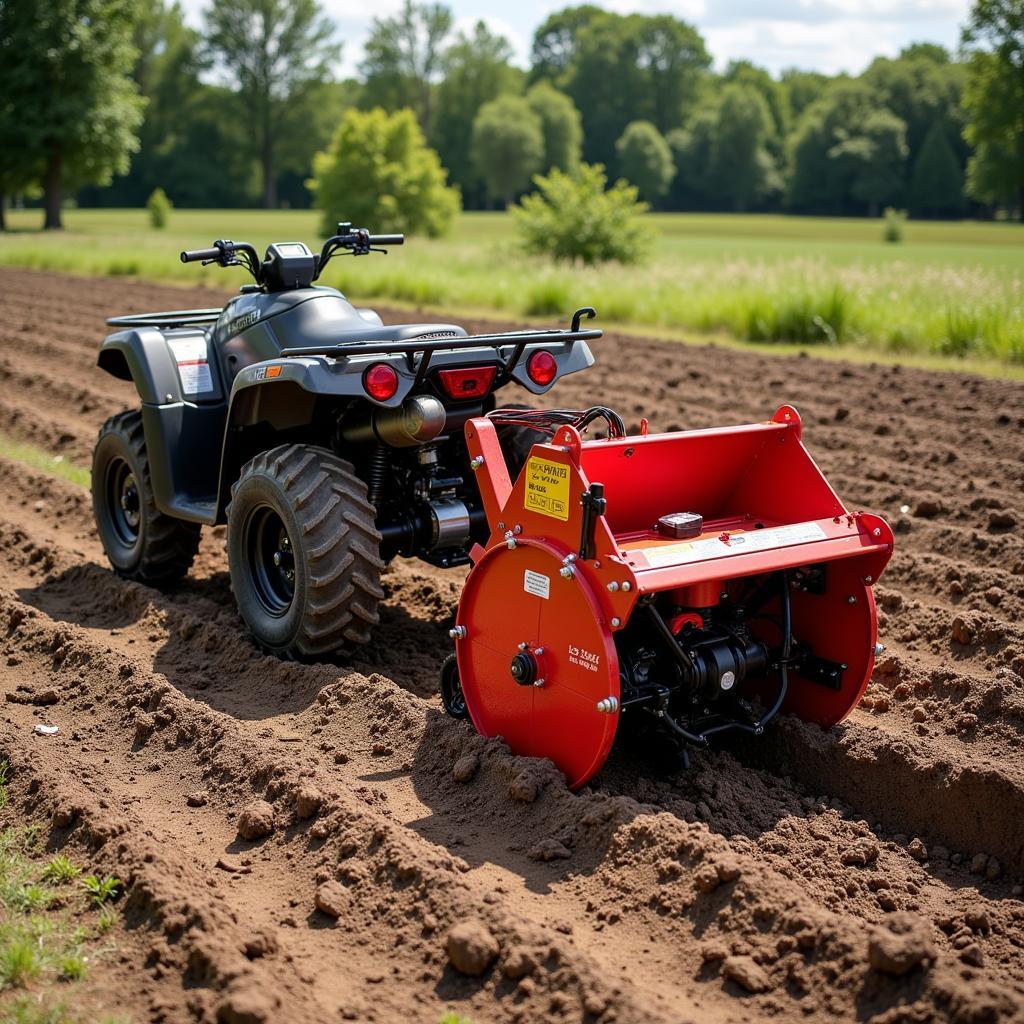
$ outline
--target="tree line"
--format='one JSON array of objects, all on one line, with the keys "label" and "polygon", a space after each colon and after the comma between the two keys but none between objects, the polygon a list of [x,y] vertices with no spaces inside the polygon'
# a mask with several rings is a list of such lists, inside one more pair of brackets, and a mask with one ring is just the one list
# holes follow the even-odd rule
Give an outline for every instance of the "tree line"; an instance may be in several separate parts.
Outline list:
[{"label": "tree line", "polygon": [[442,3],[408,0],[395,16],[375,18],[356,77],[338,79],[342,43],[316,0],[208,0],[201,31],[187,25],[177,0],[0,0],[0,197],[42,200],[47,226],[59,226],[62,198],[75,196],[81,205],[140,206],[157,187],[183,207],[309,206],[315,156],[337,145],[346,110],[410,111],[467,208],[503,207],[531,189],[534,175],[601,163],[612,181],[624,177],[657,210],[757,210],[872,215],[891,205],[923,218],[1024,212],[1024,0],[975,0],[957,54],[928,42],[907,47],[897,58],[878,57],[860,76],[832,76],[793,69],[776,76],[748,61],[735,61],[718,74],[697,28],[671,15],[617,14],[586,3],[551,14],[535,31],[529,70],[514,66],[510,42],[481,23],[456,33],[451,9]]}]

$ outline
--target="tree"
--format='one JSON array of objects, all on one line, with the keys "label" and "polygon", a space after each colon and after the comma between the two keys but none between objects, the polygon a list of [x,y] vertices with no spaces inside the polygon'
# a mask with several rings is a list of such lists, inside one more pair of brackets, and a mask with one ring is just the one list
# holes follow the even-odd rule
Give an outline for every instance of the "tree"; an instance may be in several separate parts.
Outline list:
[{"label": "tree", "polygon": [[759,140],[760,144],[766,147],[777,162],[784,157],[785,141],[790,131],[790,108],[788,90],[763,68],[758,67],[749,61],[731,61],[723,77],[724,83],[747,87],[756,92],[764,102],[764,110],[770,115],[767,130],[762,132]]},{"label": "tree", "polygon": [[955,217],[963,214],[965,205],[963,190],[964,180],[958,160],[941,125],[936,122],[926,136],[914,165],[908,197],[908,206],[913,215],[919,217]]},{"label": "tree", "polygon": [[471,34],[462,31],[444,54],[443,63],[444,76],[437,88],[436,111],[432,140],[443,164],[448,170],[452,180],[460,186],[467,205],[480,205],[483,200],[483,186],[472,160],[472,131],[474,121],[481,107],[503,94],[518,91],[523,73],[511,66],[512,48],[504,37],[490,32],[484,22],[478,20]]},{"label": "tree", "polygon": [[278,160],[281,138],[296,122],[309,91],[329,78],[331,67],[340,57],[340,45],[333,42],[334,26],[322,13],[317,0],[213,0],[205,15],[208,46],[228,80],[237,83],[240,102],[238,114],[246,120],[261,167],[263,204],[267,208],[276,208]]},{"label": "tree", "polygon": [[641,198],[648,202],[653,202],[665,194],[675,174],[672,152],[664,138],[654,125],[646,121],[634,121],[628,125],[616,143],[619,173],[628,181],[636,187]]},{"label": "tree", "polygon": [[2,96],[0,137],[3,147],[0,186],[27,185],[26,175],[42,174],[45,200],[45,228],[60,229],[63,191],[90,182],[107,183],[115,172],[124,172],[137,145],[136,131],[142,117],[143,102],[130,75],[136,56],[132,43],[134,6],[126,0],[49,0],[43,5],[30,0],[4,0],[0,7],[0,92]]},{"label": "tree", "polygon": [[774,157],[769,149],[775,129],[771,113],[758,88],[752,85],[735,83],[726,86],[720,97],[708,165],[708,187],[712,196],[737,211],[745,210],[771,193],[780,191],[781,183]]},{"label": "tree", "polygon": [[538,171],[544,156],[544,135],[540,119],[523,97],[504,96],[482,106],[474,122],[472,137],[472,149],[474,163],[485,184],[489,197],[509,203],[528,186],[531,176]]},{"label": "tree", "polygon": [[432,126],[432,98],[435,77],[441,68],[443,45],[452,27],[453,21],[450,9],[440,3],[415,4],[410,0],[405,0],[402,10],[395,16],[374,19],[359,72],[364,76],[363,107],[381,106],[388,111],[408,107],[415,111],[424,135],[430,138]]},{"label": "tree", "polygon": [[854,129],[840,131],[840,139],[829,153],[830,159],[843,165],[849,180],[850,195],[868,205],[868,216],[877,216],[881,206],[898,201],[904,184],[904,164],[908,151],[905,139],[906,129],[904,122],[887,109],[870,110]]},{"label": "tree", "polygon": [[578,34],[596,18],[604,16],[605,11],[591,3],[563,9],[550,15],[534,32],[531,56],[531,77],[535,80],[548,80],[559,83],[575,59]]},{"label": "tree", "polygon": [[671,16],[621,15],[606,13],[592,18],[577,34],[575,54],[564,76],[564,88],[579,109],[584,127],[584,159],[607,166],[615,163],[615,143],[631,120],[649,120],[662,134],[680,124],[696,101],[710,60],[700,36],[692,26]]},{"label": "tree", "polygon": [[400,232],[438,236],[447,232],[460,208],[459,189],[446,185],[446,174],[435,152],[429,149],[414,113],[407,109],[390,114],[380,108],[367,112],[351,109],[345,114],[329,148],[313,159],[314,178],[308,183],[322,212],[321,227],[324,234],[333,234],[339,221],[346,220],[378,232]]},{"label": "tree", "polygon": [[629,264],[644,258],[652,239],[641,218],[648,206],[638,200],[636,187],[620,181],[608,189],[603,166],[582,164],[572,175],[554,168],[547,176],[535,176],[536,192],[525,196],[519,206],[511,210],[524,249],[529,253],[548,255],[559,261],[580,262],[587,265],[613,260]]},{"label": "tree", "polygon": [[964,136],[975,149],[968,166],[968,190],[974,197],[987,202],[1016,204],[1019,217],[1024,221],[1024,5],[1018,0],[976,0],[963,33],[963,50],[969,57],[968,80],[964,97],[967,120]]},{"label": "tree", "polygon": [[836,213],[851,212],[851,208],[876,212],[878,207],[887,203],[898,204],[905,175],[906,145],[904,123],[887,109],[880,107],[870,87],[862,81],[839,80],[805,112],[793,141],[793,168],[789,183],[790,206],[798,211]]},{"label": "tree", "polygon": [[796,69],[785,69],[780,76],[780,85],[786,94],[791,120],[796,121],[809,106],[822,96],[830,81],[824,74]]},{"label": "tree", "polygon": [[528,90],[526,97],[527,103],[540,120],[544,143],[541,170],[545,173],[553,168],[570,171],[580,162],[582,139],[582,126],[579,112],[569,97],[556,89],[546,81],[540,81]]}]

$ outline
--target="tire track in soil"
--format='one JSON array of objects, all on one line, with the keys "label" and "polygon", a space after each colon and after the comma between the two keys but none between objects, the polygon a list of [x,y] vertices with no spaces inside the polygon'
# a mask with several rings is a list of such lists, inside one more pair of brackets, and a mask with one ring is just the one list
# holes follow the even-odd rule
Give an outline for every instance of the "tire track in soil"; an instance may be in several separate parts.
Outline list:
[{"label": "tire track in soil", "polygon": [[[167,596],[118,580],[100,568],[87,494],[11,464],[0,464],[0,539],[9,567],[3,610],[19,622],[6,633],[4,684],[61,677],[69,664],[83,664],[53,713],[84,710],[91,731],[68,763],[35,756],[23,737],[32,708],[8,704],[3,744],[19,771],[15,789],[31,814],[109,757],[110,804],[124,814],[118,856],[144,858],[155,843],[171,867],[150,886],[166,901],[169,875],[221,890],[206,900],[244,922],[210,955],[202,951],[208,923],[176,931],[147,903],[137,917],[163,942],[148,992],[172,1019],[211,1018],[249,997],[273,1019],[315,1020],[325,1009],[383,1021],[462,997],[473,1019],[681,1019],[789,1018],[1010,1019],[1021,1014],[1024,984],[1019,824],[1022,641],[1017,612],[1024,594],[1024,548],[1020,524],[993,525],[992,512],[1019,515],[1024,388],[1000,382],[609,338],[599,343],[597,368],[559,387],[558,404],[588,403],[604,393],[646,395],[623,413],[651,415],[656,429],[762,418],[784,399],[803,409],[809,445],[850,503],[874,506],[895,520],[900,547],[880,590],[884,637],[897,636],[855,718],[829,735],[789,721],[759,748],[699,755],[691,774],[669,781],[645,779],[642,765],[617,756],[590,790],[574,797],[538,765],[516,759],[439,715],[431,695],[461,577],[410,563],[392,567],[379,642],[347,666],[285,666],[260,655],[242,633],[226,581],[219,531],[208,531],[192,580]],[[5,271],[0,312],[33,295],[0,332],[7,357],[46,343],[47,317],[69,358],[51,384],[58,395],[95,355],[103,314],[184,305],[182,291]],[[940,950],[935,968],[895,983],[865,968],[866,931],[892,909],[910,909],[924,920]],[[68,451],[88,451],[101,418],[132,403],[131,387],[92,370],[79,386],[92,408],[73,415],[57,401],[38,410],[39,435],[69,433]],[[481,986],[444,970],[443,933],[450,920],[483,914],[503,941],[501,964]],[[234,842],[232,816],[255,792],[273,800],[283,825],[273,839],[248,851],[254,874],[236,876],[210,866]],[[339,874],[361,924],[354,943],[311,911],[311,894],[323,874]],[[734,1002],[741,989],[718,975],[723,953],[755,956],[768,977],[769,991]],[[350,820],[385,830],[403,848],[397,858],[369,842],[347,875]],[[295,820],[291,806],[304,777],[332,795],[312,826]],[[249,927],[275,929],[276,952],[236,962]],[[539,965],[524,983],[503,973],[524,941]],[[480,765],[467,786],[451,782],[451,764],[467,752]],[[210,790],[205,809],[183,808],[185,783]],[[423,873],[447,848],[463,860],[451,873]],[[570,858],[536,862],[542,840],[561,842]],[[923,865],[910,854],[910,833],[923,835],[932,853]],[[108,811],[83,796],[85,830]],[[954,423],[935,415],[936,390],[957,410]],[[20,778],[37,772],[43,797],[23,795]],[[135,751],[140,714],[159,722]],[[162,770],[145,773],[130,759],[150,752]],[[326,968],[340,958],[361,965],[343,978]],[[749,382],[735,398],[719,374]],[[727,864],[714,886],[701,868]],[[24,409],[2,397],[0,419]],[[369,980],[383,964],[401,974]],[[627,347],[630,370],[614,364]],[[867,849],[865,864],[843,863]]]}]

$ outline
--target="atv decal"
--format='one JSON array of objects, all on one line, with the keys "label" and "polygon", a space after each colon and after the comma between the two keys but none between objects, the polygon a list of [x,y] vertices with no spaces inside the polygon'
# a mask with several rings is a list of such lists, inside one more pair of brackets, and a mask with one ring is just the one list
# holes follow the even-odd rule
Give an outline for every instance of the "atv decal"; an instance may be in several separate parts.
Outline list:
[{"label": "atv decal", "polygon": [[183,393],[187,395],[195,395],[214,391],[214,386],[208,360],[206,339],[202,337],[181,339],[168,339],[167,343],[175,359]]},{"label": "atv decal", "polygon": [[250,311],[237,317],[228,324],[226,332],[229,336],[235,335],[254,325],[260,318],[260,313],[257,311]]},{"label": "atv decal", "polygon": [[568,467],[563,464],[532,456],[527,463],[524,507],[540,514],[564,521],[568,521],[570,488]]}]

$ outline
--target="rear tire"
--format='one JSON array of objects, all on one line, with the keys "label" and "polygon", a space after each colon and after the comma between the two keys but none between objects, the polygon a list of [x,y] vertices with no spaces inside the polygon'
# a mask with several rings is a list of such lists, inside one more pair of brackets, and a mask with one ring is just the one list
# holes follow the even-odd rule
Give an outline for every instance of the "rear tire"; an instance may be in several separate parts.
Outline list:
[{"label": "rear tire", "polygon": [[384,595],[379,581],[384,565],[379,556],[380,535],[375,526],[375,511],[367,499],[366,486],[347,463],[327,449],[305,445],[287,445],[260,454],[244,466],[227,509],[227,550],[231,582],[239,611],[259,643],[270,652],[287,657],[311,659],[349,650],[367,642],[378,619],[377,607]]},{"label": "rear tire", "polygon": [[189,570],[199,547],[200,526],[166,515],[158,510],[153,495],[141,412],[129,411],[111,417],[100,430],[93,456],[91,489],[97,530],[108,558],[116,572],[123,577],[151,585],[165,585],[181,579]]}]

